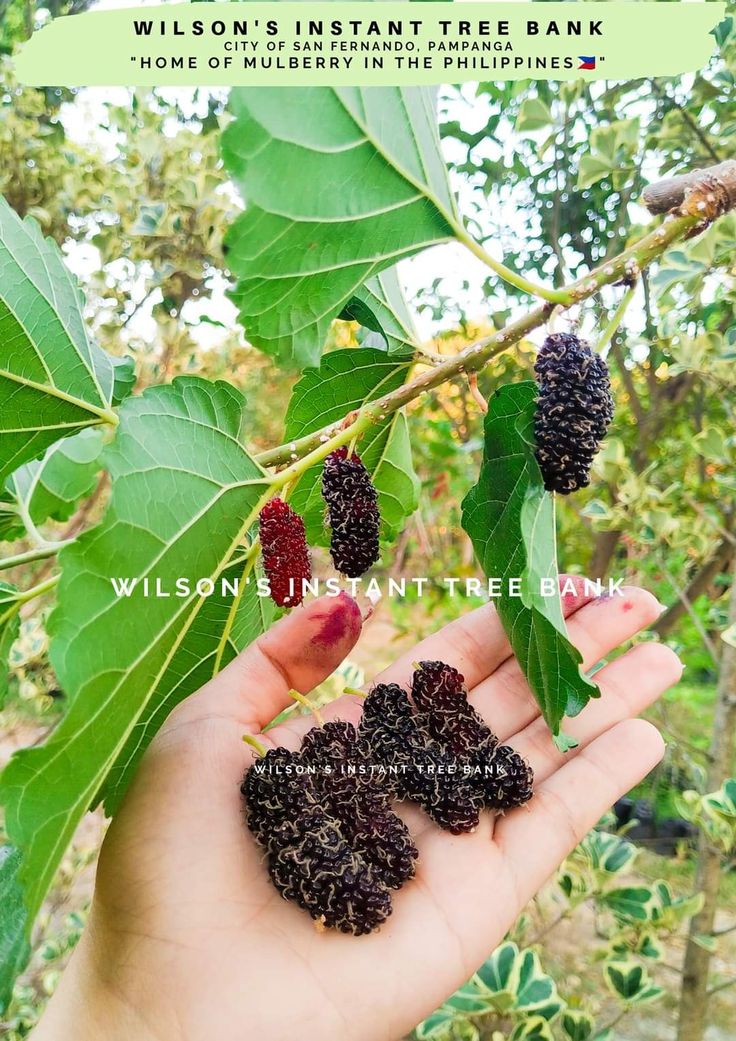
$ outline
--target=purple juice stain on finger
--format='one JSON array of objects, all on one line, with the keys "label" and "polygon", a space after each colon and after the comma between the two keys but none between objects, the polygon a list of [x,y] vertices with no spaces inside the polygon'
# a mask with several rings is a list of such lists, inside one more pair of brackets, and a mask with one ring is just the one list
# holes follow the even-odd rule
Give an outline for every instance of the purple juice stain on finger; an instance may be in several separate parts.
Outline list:
[{"label": "purple juice stain on finger", "polygon": [[[571,576],[560,576],[561,586],[562,584],[561,599],[564,615],[568,617],[575,612],[595,599],[593,595],[586,591],[582,578],[577,580]],[[564,587],[569,583],[575,586],[574,590]]]},{"label": "purple juice stain on finger", "polygon": [[360,608],[356,601],[345,592],[341,592],[327,610],[312,617],[321,623],[311,642],[321,648],[331,648],[351,638],[355,640],[360,632],[362,622]]}]

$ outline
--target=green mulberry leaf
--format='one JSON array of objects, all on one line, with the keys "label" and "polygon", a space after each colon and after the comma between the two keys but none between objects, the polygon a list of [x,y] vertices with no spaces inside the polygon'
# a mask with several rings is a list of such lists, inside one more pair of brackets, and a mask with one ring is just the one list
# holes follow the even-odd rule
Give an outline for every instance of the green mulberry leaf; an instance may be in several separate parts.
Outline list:
[{"label": "green mulberry leaf", "polygon": [[22,889],[18,876],[22,860],[20,852],[10,845],[1,845],[0,851],[0,1014],[6,1011],[11,996],[13,979],[27,964],[30,953],[30,947],[28,938],[27,919],[22,897]]},{"label": "green mulberry leaf", "polygon": [[101,465],[100,458],[103,446],[102,432],[95,428],[88,428],[71,437],[61,440],[49,447],[42,458],[25,464],[13,473],[6,481],[6,497],[0,505],[0,539],[15,539],[25,531],[22,517],[28,517],[34,526],[49,520],[62,521],[69,518],[79,502],[94,490]]},{"label": "green mulberry leaf", "polygon": [[52,442],[92,425],[115,421],[110,407],[115,391],[115,360],[89,341],[82,315],[82,298],[75,280],[64,264],[56,244],[43,238],[38,226],[30,218],[22,221],[0,196],[0,481],[27,461],[39,457]]},{"label": "green mulberry leaf", "polygon": [[301,367],[318,363],[330,323],[367,282],[404,257],[454,237],[462,230],[440,146],[433,91],[423,87],[307,87],[287,88],[249,87],[232,90],[230,104],[235,117],[223,135],[223,158],[246,203],[246,211],[230,228],[225,243],[228,266],[239,280],[233,294],[249,341],[287,366]]},{"label": "green mulberry leaf", "polygon": [[339,316],[343,319],[357,321],[369,331],[362,339],[361,345],[387,349],[390,354],[403,354],[413,350],[419,341],[395,268],[391,268],[370,279],[356,291]]},{"label": "green mulberry leaf", "polygon": [[[485,424],[483,461],[478,481],[463,502],[462,525],[472,541],[485,576],[502,578],[503,595],[496,602],[499,616],[521,668],[557,743],[564,749],[574,744],[559,731],[564,715],[576,715],[599,691],[581,671],[581,656],[568,640],[559,594],[542,596],[542,580],[557,580],[556,539],[553,496],[546,492],[534,453],[533,426],[537,389],[533,380],[503,387],[491,398]],[[508,595],[507,583],[510,578],[521,578],[521,596]]]},{"label": "green mulberry leaf", "polygon": [[[59,554],[62,570],[57,605],[49,619],[52,664],[69,701],[66,714],[44,745],[16,752],[0,778],[0,792],[8,841],[23,857],[17,874],[22,910],[15,899],[0,909],[0,949],[11,942],[22,912],[27,935],[65,849],[86,809],[103,799],[107,812],[114,812],[146,746],[172,707],[197,689],[268,624],[263,608],[254,603],[255,583],[248,585],[236,617],[232,618],[233,598],[218,582],[242,575],[243,564],[233,560],[257,516],[257,507],[268,488],[267,477],[241,444],[245,401],[230,385],[183,376],[169,386],[153,388],[122,405],[118,437],[106,450],[104,460],[112,480],[111,498],[103,520]],[[179,578],[189,581],[190,591],[183,596],[144,597],[144,579],[171,592]],[[218,584],[215,596],[196,592],[196,581],[207,576]],[[6,993],[12,981],[13,964],[0,966],[0,992]],[[129,596],[116,594],[112,578],[136,580]]]}]

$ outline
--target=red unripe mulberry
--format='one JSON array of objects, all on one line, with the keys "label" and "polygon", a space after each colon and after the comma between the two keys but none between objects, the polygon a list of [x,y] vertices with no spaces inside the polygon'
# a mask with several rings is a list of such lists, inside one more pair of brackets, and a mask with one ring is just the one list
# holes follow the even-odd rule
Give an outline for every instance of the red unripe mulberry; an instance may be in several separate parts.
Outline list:
[{"label": "red unripe mulberry", "polygon": [[282,499],[274,498],[265,505],[260,514],[259,527],[264,569],[268,581],[272,600],[280,607],[295,607],[303,602],[303,583],[311,578],[311,567],[303,520]]}]

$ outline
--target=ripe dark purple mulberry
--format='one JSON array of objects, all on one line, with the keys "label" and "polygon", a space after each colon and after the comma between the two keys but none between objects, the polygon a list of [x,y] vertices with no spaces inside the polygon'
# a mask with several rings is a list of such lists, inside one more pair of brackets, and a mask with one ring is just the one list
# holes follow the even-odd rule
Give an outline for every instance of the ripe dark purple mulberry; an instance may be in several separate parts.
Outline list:
[{"label": "ripe dark purple mulberry", "polygon": [[325,460],[322,478],[322,495],[327,505],[329,526],[331,530],[330,552],[336,569],[350,578],[357,578],[367,571],[378,559],[379,549],[380,516],[377,499],[377,492],[368,472],[357,454],[349,455],[347,447],[341,447],[330,453]]},{"label": "ripe dark purple mulberry", "polygon": [[531,766],[521,755],[509,746],[500,746],[495,752],[490,764],[490,769],[483,780],[484,798],[487,807],[500,811],[509,810],[522,805],[529,801],[533,794],[534,775]]},{"label": "ripe dark purple mulberry", "polygon": [[419,711],[416,722],[455,756],[466,757],[482,745],[487,752],[494,736],[480,715],[468,702],[464,678],[458,671],[448,664],[438,661],[421,661],[415,671],[412,682],[412,698]]},{"label": "ripe dark purple mulberry", "polygon": [[473,831],[478,825],[483,803],[482,793],[474,781],[464,769],[464,763],[438,742],[430,741],[415,755],[415,769],[402,775],[400,786],[400,795],[417,803],[438,826],[454,834]]},{"label": "ripe dark purple mulberry", "polygon": [[591,350],[590,345],[571,334],[554,334],[547,337],[537,357],[534,369],[540,385],[534,427],[537,458],[547,490],[567,494],[589,485],[591,465],[613,417],[613,406],[608,369],[602,358]]},{"label": "ripe dark purple mulberry", "polygon": [[387,755],[392,755],[410,757],[414,749],[420,742],[420,736],[414,717],[412,707],[407,694],[398,684],[375,684],[364,700],[359,730],[359,738],[367,747],[369,751],[379,762],[383,762]]},{"label": "ripe dark purple mulberry", "polygon": [[412,696],[417,708],[423,711],[433,710],[454,711],[458,703],[458,699],[466,697],[464,676],[456,669],[449,665],[440,661],[421,661],[414,672],[412,682]]},{"label": "ripe dark purple mulberry", "polygon": [[[366,697],[358,735],[369,749],[371,754],[385,769],[386,783],[397,798],[414,801],[441,827],[454,833],[473,830],[477,826],[482,802],[481,794],[463,769],[463,764],[446,741],[436,740],[430,733],[430,713],[415,713],[406,692],[396,684],[378,684]],[[455,696],[459,704],[463,697]]]},{"label": "ripe dark purple mulberry", "polygon": [[259,531],[262,550],[264,571],[269,583],[271,598],[279,607],[296,607],[303,602],[303,583],[311,578],[311,567],[303,520],[289,505],[279,498],[273,498],[262,508],[259,519]]},{"label": "ripe dark purple mulberry", "polygon": [[377,684],[366,697],[358,735],[372,756],[383,764],[395,797],[416,802],[441,827],[454,833],[472,831],[478,824],[482,808],[509,809],[528,800],[532,795],[533,775],[528,764],[508,747],[498,748],[498,739],[475,709],[469,704],[463,676],[454,668],[440,661],[424,661],[417,666],[413,675],[411,699],[398,684]]},{"label": "ripe dark purple mulberry", "polygon": [[391,912],[390,889],[399,887],[413,876],[418,852],[405,825],[391,810],[391,793],[371,768],[353,725],[339,720],[309,730],[298,753],[277,747],[251,765],[240,788],[246,800],[248,826],[268,854],[269,873],[274,884],[285,897],[294,901],[325,925],[358,935],[376,928]]},{"label": "ripe dark purple mulberry", "polygon": [[297,819],[306,807],[317,805],[317,794],[308,772],[303,769],[298,753],[280,747],[269,750],[264,757],[255,761],[245,774],[241,788],[246,804],[248,826],[259,843],[267,849],[271,847],[275,830]]},{"label": "ripe dark purple mulberry", "polygon": [[357,936],[370,932],[382,924],[390,915],[392,908],[389,889],[380,879],[372,866],[350,847],[338,824],[321,807],[305,810],[291,824],[283,842],[275,846],[269,854],[268,867],[273,884],[284,897],[295,902],[324,926]]},{"label": "ripe dark purple mulberry", "polygon": [[358,739],[356,729],[349,723],[337,720],[312,729],[304,738],[301,753],[304,763],[314,767],[313,782],[322,803],[338,821],[351,848],[373,867],[375,873],[388,887],[397,888],[413,876],[418,852],[405,825],[391,809],[391,790],[384,782],[383,772],[366,754],[366,748]]}]

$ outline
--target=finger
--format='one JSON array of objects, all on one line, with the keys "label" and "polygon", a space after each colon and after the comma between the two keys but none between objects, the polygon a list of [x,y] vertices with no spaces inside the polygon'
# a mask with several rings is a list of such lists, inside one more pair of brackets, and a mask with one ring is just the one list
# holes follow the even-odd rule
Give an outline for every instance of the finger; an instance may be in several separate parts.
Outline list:
[{"label": "finger", "polygon": [[684,667],[675,652],[662,644],[646,643],[634,648],[601,670],[597,675],[601,693],[601,698],[590,702],[579,716],[565,721],[563,730],[579,742],[579,747],[563,754],[555,746],[546,723],[540,716],[509,741],[532,765],[537,783],[543,781],[579,753],[581,748],[593,741],[619,722],[640,714],[681,678]]},{"label": "finger", "polygon": [[[374,682],[406,684],[414,671],[414,663],[420,660],[445,660],[463,674],[467,688],[471,689],[493,673],[512,653],[495,607],[490,602],[454,620],[418,644],[381,673]],[[561,597],[564,614],[567,618],[595,598],[593,593],[585,590],[583,577],[560,575],[560,582],[575,588]]]},{"label": "finger", "polygon": [[215,714],[234,718],[250,729],[260,729],[293,701],[288,694],[291,689],[307,692],[324,680],[335,670],[356,643],[361,631],[361,615],[357,602],[345,593],[335,597],[322,597],[294,610],[255,641],[194,696],[180,706],[172,715],[177,723]]},{"label": "finger", "polygon": [[594,741],[544,782],[526,808],[521,808],[496,822],[495,840],[517,881],[517,896],[521,907],[536,893],[557,867],[612,805],[637,784],[662,760],[665,747],[662,737],[653,725],[643,720],[628,720],[620,723]]},{"label": "finger", "polygon": [[[648,625],[661,613],[661,606],[650,593],[637,587],[625,588],[623,597],[591,599],[582,593],[582,580],[579,580],[579,595],[562,597],[570,616],[569,631],[571,639],[583,646],[585,668],[592,666],[599,658]],[[452,622],[420,644],[378,676],[376,682],[408,682],[416,661],[420,659],[432,660],[433,655],[456,665],[465,676],[467,685],[491,664],[492,647],[482,649],[483,634],[487,635],[500,626],[495,610],[489,604],[484,606]],[[539,715],[539,709],[515,659],[509,660],[471,691],[470,700],[488,720],[495,732],[505,740]],[[339,698],[321,710],[325,719],[339,718],[358,724],[363,699],[352,695]],[[299,741],[314,722],[311,718],[295,714],[292,720],[270,733],[273,738],[290,747],[298,747]],[[510,647],[504,636],[497,641],[506,648],[499,651],[499,657],[511,655]]]},{"label": "finger", "polygon": [[[570,641],[580,650],[583,660],[583,668],[588,669],[624,642],[652,623],[661,613],[662,607],[652,594],[638,587],[625,587],[622,595],[597,599],[578,610],[570,619],[568,629]],[[539,715],[539,708],[516,659],[509,659],[498,668],[496,672],[472,691],[470,700],[486,719],[493,730],[504,740],[524,727]]]}]

